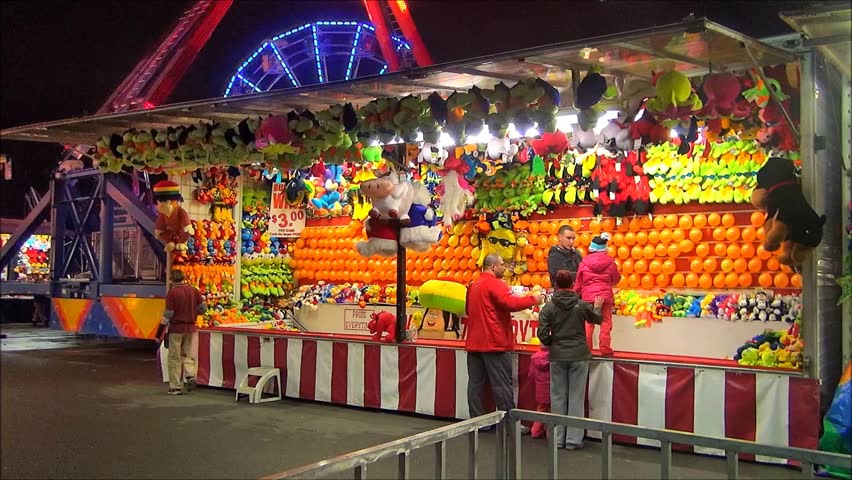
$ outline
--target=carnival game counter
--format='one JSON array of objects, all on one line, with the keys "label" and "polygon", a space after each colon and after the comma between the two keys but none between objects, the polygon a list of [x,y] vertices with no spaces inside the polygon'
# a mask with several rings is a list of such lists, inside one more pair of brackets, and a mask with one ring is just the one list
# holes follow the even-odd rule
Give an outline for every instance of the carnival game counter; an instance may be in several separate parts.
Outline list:
[{"label": "carnival game counter", "polygon": [[[250,367],[275,367],[281,370],[285,397],[459,419],[470,418],[467,406],[467,356],[460,341],[425,339],[402,345],[372,342],[369,337],[343,334],[320,334],[271,330],[259,325],[237,325],[200,330],[198,337],[198,384],[233,390]],[[587,416],[594,419],[690,432],[702,435],[743,439],[764,443],[805,448],[817,448],[820,421],[818,409],[811,408],[819,399],[819,382],[802,376],[798,371],[739,367],[734,361],[619,352],[613,357],[596,357],[591,361],[587,397]],[[535,409],[533,380],[528,376],[531,353],[539,347],[517,344],[513,353],[513,373],[516,403],[519,408]],[[617,435],[620,443],[659,446],[658,442]],[[166,350],[159,351],[163,380],[167,382]],[[786,460],[757,456],[756,461],[786,464]],[[723,455],[722,451],[694,447],[696,453]],[[493,408],[490,391],[486,385],[485,404]],[[588,432],[589,436],[599,438],[598,432]],[[682,451],[693,451],[693,447],[683,447]]]}]

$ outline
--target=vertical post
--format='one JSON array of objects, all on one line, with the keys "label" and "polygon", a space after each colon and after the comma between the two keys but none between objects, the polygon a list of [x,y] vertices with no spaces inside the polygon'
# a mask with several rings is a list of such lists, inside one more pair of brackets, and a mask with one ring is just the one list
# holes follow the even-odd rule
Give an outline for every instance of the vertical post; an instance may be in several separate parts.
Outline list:
[{"label": "vertical post", "polygon": [[355,467],[354,472],[354,479],[357,480],[366,480],[367,476],[367,465],[363,464],[364,465],[359,465]]},{"label": "vertical post", "polygon": [[440,441],[434,446],[436,447],[435,454],[436,455],[435,462],[435,478],[442,480],[446,478],[446,462],[447,458],[446,449],[446,441]]},{"label": "vertical post", "polygon": [[49,259],[50,269],[51,293],[51,297],[55,297],[59,295],[59,283],[62,273],[60,270],[64,264],[65,256],[64,242],[66,217],[65,212],[67,205],[59,201],[64,195],[64,190],[57,184],[61,181],[55,178],[51,180],[48,195],[51,195],[51,250]]},{"label": "vertical post", "polygon": [[604,480],[610,480],[612,473],[612,433],[601,431],[602,436],[601,441],[602,446],[601,449],[601,478]]},{"label": "vertical post", "polygon": [[814,465],[810,463],[806,462],[802,462],[801,469],[802,477],[806,479],[814,479]]},{"label": "vertical post", "polygon": [[738,463],[738,452],[729,450],[726,453],[726,466],[727,478],[730,480],[735,480],[739,478]]},{"label": "vertical post", "polygon": [[114,202],[105,192],[106,187],[104,186],[99,194],[101,198],[100,223],[99,263],[98,270],[101,284],[111,284],[113,281],[113,254],[114,240],[113,235],[114,227]]},{"label": "vertical post", "polygon": [[662,440],[661,443],[660,472],[661,476],[659,477],[663,480],[668,480],[671,476],[672,450],[672,444],[670,441]]},{"label": "vertical post", "polygon": [[548,472],[547,479],[556,479],[558,476],[558,458],[555,434],[555,424],[547,424],[546,429],[547,427],[547,452]]},{"label": "vertical post", "polygon": [[[403,246],[398,244],[397,252],[396,285],[396,315],[397,319],[396,328],[397,343],[402,343],[405,339],[405,335],[407,319],[407,310],[406,305],[407,301],[406,286],[407,282],[406,275],[406,250]],[[397,226],[398,238],[401,231],[401,225]]]},{"label": "vertical post", "polygon": [[521,480],[521,424],[520,420],[511,420],[511,448],[509,452],[509,477],[515,480]]},{"label": "vertical post", "polygon": [[495,477],[497,480],[501,480],[505,479],[506,467],[505,463],[506,451],[506,434],[505,429],[506,421],[502,420],[496,424],[496,435],[495,460],[496,466]]},{"label": "vertical post", "polygon": [[478,468],[479,430],[479,429],[469,432],[468,437],[468,477],[472,480],[477,480],[478,476]]},{"label": "vertical post", "polygon": [[398,455],[398,478],[404,480],[410,478],[410,456],[408,451],[404,451]]}]

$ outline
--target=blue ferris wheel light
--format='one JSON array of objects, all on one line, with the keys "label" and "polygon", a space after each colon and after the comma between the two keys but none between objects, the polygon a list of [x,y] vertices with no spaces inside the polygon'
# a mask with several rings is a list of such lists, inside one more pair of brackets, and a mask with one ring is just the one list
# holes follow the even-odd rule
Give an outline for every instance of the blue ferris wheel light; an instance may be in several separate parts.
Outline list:
[{"label": "blue ferris wheel light", "polygon": [[[266,40],[237,66],[236,71],[229,80],[225,89],[224,97],[267,91],[280,88],[292,88],[306,85],[336,81],[345,81],[364,76],[387,74],[388,67],[377,46],[374,26],[368,23],[353,21],[319,21],[300,25]],[[411,47],[402,37],[392,36],[395,51],[410,56]]]}]

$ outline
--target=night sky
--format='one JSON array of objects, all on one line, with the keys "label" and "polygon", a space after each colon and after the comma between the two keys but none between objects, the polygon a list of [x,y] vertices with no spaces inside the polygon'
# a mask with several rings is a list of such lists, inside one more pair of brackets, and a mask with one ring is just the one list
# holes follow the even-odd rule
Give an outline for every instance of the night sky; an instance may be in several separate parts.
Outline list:
[{"label": "night sky", "polygon": [[[0,50],[0,128],[94,113],[144,55],[155,48],[194,1],[96,1],[52,2],[6,0],[0,3]],[[692,12],[757,38],[792,32],[777,16],[778,11],[803,9],[809,1],[742,2],[554,1],[467,1],[409,0],[409,5],[422,37],[436,63],[677,22]],[[169,103],[219,96],[239,62],[265,39],[302,23],[318,20],[368,20],[361,1],[236,1],[169,99]],[[30,184],[43,194],[61,149],[58,145],[22,142],[1,142],[0,150],[15,159],[13,182],[0,180],[0,217],[21,217],[26,214],[21,196]]]}]

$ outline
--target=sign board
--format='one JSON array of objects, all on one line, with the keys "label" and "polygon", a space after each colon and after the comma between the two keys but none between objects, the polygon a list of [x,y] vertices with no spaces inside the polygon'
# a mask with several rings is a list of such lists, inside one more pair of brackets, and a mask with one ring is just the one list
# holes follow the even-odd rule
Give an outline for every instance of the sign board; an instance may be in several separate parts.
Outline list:
[{"label": "sign board", "polygon": [[273,237],[298,237],[305,227],[305,222],[306,214],[304,208],[291,208],[287,205],[286,198],[286,184],[280,182],[273,183],[270,207],[269,234]]}]

